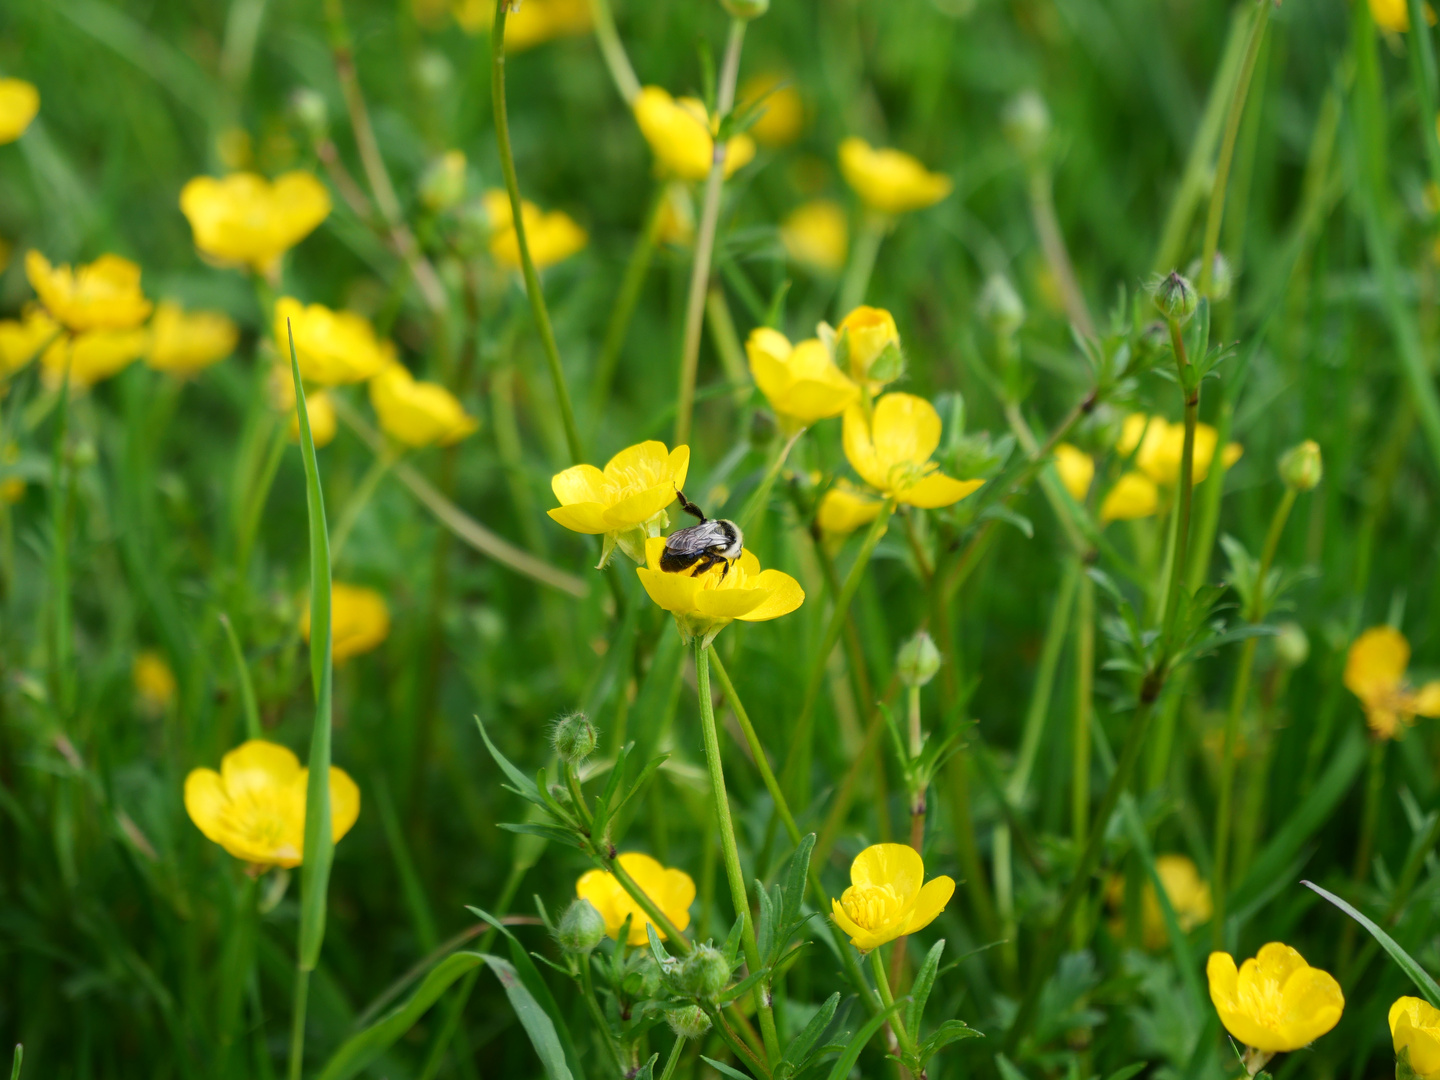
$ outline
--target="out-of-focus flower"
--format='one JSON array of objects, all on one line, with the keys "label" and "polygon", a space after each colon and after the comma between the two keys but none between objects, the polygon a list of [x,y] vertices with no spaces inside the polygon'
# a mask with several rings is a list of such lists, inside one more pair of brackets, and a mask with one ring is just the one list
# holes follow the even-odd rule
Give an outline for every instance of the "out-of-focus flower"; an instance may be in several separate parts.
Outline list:
[{"label": "out-of-focus flower", "polygon": [[821,419],[839,415],[859,397],[859,387],[836,367],[826,346],[819,339],[810,339],[794,345],[781,333],[767,327],[759,327],[752,331],[746,343],[746,350],[752,375],[774,410],[793,427],[810,425]]},{"label": "out-of-focus flower", "polygon": [[[560,37],[580,35],[589,32],[594,24],[589,0],[527,0],[507,15],[505,31],[506,53],[519,52]],[[494,0],[453,0],[452,9],[457,23],[468,33],[489,33],[493,25],[495,14]]]},{"label": "out-of-focus flower", "polygon": [[1301,1048],[1332,1029],[1341,1017],[1345,1001],[1338,983],[1329,973],[1309,966],[1295,949],[1274,941],[1262,947],[1255,958],[1247,959],[1238,969],[1231,954],[1212,951],[1206,966],[1210,995],[1225,1029],[1243,1045],[1265,1053],[1286,1052]]},{"label": "out-of-focus flower", "polygon": [[1083,503],[1094,477],[1095,465],[1093,458],[1070,443],[1059,443],[1055,449],[1055,465],[1062,484],[1075,501]]},{"label": "out-of-focus flower", "polygon": [[667,507],[675,500],[677,491],[684,487],[691,453],[687,445],[667,450],[664,444],[653,440],[631,446],[614,455],[602,470],[587,464],[573,466],[552,476],[552,490],[561,505],[548,511],[549,516],[564,527],[578,533],[606,536],[601,566],[605,564],[616,544],[636,563],[645,562],[645,539],[657,536],[668,523]]},{"label": "out-of-focus flower", "polygon": [[422,203],[431,211],[443,211],[457,204],[464,197],[465,191],[467,160],[464,153],[456,148],[445,152],[430,165],[421,180],[419,190]]},{"label": "out-of-focus flower", "polygon": [[[382,594],[372,588],[334,581],[331,587],[332,660],[337,663],[375,649],[389,636],[390,618],[388,607]],[[310,640],[310,612],[308,602],[301,611],[300,630],[306,641]]]},{"label": "out-of-focus flower", "polygon": [[140,290],[141,268],[134,262],[113,254],[103,255],[92,263],[72,268],[67,264],[52,266],[40,252],[32,250],[26,256],[27,277],[47,312],[68,329],[77,332],[92,330],[125,330],[140,325],[149,315],[153,307]]},{"label": "out-of-focus flower", "polygon": [[660,243],[683,247],[688,247],[693,241],[696,223],[693,201],[686,185],[678,181],[672,181],[666,184],[662,205],[659,211],[660,216],[657,238]]},{"label": "out-of-focus flower", "polygon": [[[1440,1011],[1422,999],[1403,995],[1392,1004],[1388,1017],[1397,1064],[1404,1063],[1418,1080],[1440,1080]],[[1397,1078],[1402,1072],[1397,1066]]]},{"label": "out-of-focus flower", "polygon": [[[693,879],[682,870],[666,868],[651,856],[637,852],[627,852],[617,856],[619,864],[657,909],[682,933],[690,923],[689,908],[697,895]],[[657,936],[664,941],[667,935],[659,926],[654,924],[611,872],[593,868],[581,876],[576,883],[577,898],[589,901],[604,919],[608,936],[617,940],[627,917],[631,919],[626,943],[632,946],[644,945],[648,941],[647,926],[654,925]]]},{"label": "out-of-focus flower", "polygon": [[839,149],[840,169],[846,181],[866,205],[878,212],[895,215],[928,207],[938,202],[951,192],[953,185],[949,177],[928,171],[923,164],[909,154],[889,148],[874,149],[865,140],[852,136],[842,142]]},{"label": "out-of-focus flower", "polygon": [[252,137],[246,129],[233,125],[221,131],[215,141],[217,155],[221,164],[228,170],[235,172],[248,169],[252,166],[254,158]]},{"label": "out-of-focus flower", "polygon": [[195,246],[202,254],[226,264],[246,264],[261,273],[270,273],[278,259],[315,229],[328,216],[332,203],[326,187],[312,174],[298,170],[283,174],[272,183],[254,172],[233,173],[221,179],[205,176],[196,177],[187,182],[180,195],[180,207],[192,227]]},{"label": "out-of-focus flower", "polygon": [[[287,747],[263,740],[249,740],[223,756],[220,772],[206,768],[192,769],[185,782],[184,800],[188,815],[202,833],[233,856],[256,866],[296,867],[303,862],[308,771]],[[359,815],[360,791],[352,779],[341,768],[330,767],[330,806],[333,839],[338,842],[352,827]]]},{"label": "out-of-focus flower", "polygon": [[97,330],[56,338],[44,351],[40,360],[45,384],[55,388],[64,381],[68,370],[71,390],[83,390],[117,374],[142,355],[148,343],[148,333],[143,329]]},{"label": "out-of-focus flower", "polygon": [[879,399],[869,420],[860,404],[851,405],[845,412],[843,432],[844,453],[854,469],[868,484],[899,502],[923,508],[937,508],[952,505],[982,487],[983,480],[957,480],[942,473],[931,457],[939,445],[942,427],[938,413],[926,399],[903,393],[890,393]]},{"label": "out-of-focus flower", "polygon": [[23,311],[21,319],[0,321],[0,380],[24,368],[37,354],[61,329],[58,325],[40,305],[30,305]]},{"label": "out-of-focus flower", "polygon": [[326,387],[362,381],[371,377],[393,360],[392,350],[378,339],[370,322],[362,316],[349,311],[334,311],[320,304],[303,305],[296,298],[281,297],[275,306],[275,338],[283,368],[290,354],[288,327],[293,334],[297,359],[302,377],[308,383]]},{"label": "out-of-focus flower", "polygon": [[179,376],[190,376],[227,357],[234,351],[238,338],[238,327],[225,313],[210,311],[187,312],[174,301],[161,301],[149,326],[149,343],[145,356],[146,364],[152,368]]},{"label": "out-of-focus flower", "polygon": [[15,141],[23,134],[38,113],[40,101],[38,90],[33,84],[19,79],[0,79],[0,145]]},{"label": "out-of-focus flower", "polygon": [[1156,513],[1159,503],[1159,492],[1156,482],[1142,472],[1130,471],[1121,475],[1102,501],[1099,517],[1102,524],[1117,520],[1134,520],[1150,516]]},{"label": "out-of-focus flower", "polygon": [[[1405,33],[1411,28],[1407,0],[1369,0],[1370,13],[1377,26],[1390,33]],[[1436,14],[1429,3],[1424,3],[1424,10],[1427,23],[1432,26],[1436,24]]]},{"label": "out-of-focus flower", "polygon": [[[1159,484],[1174,486],[1179,480],[1185,432],[1184,423],[1169,423],[1163,417],[1134,413],[1126,417],[1116,449],[1123,458],[1135,453],[1135,466]],[[1197,423],[1194,440],[1193,481],[1197,484],[1205,480],[1214,457],[1218,436],[1217,430],[1209,424]],[[1227,470],[1243,455],[1243,446],[1233,442],[1226,445],[1222,453],[1222,460]]]},{"label": "out-of-focus flower", "polygon": [[387,366],[369,381],[369,395],[383,430],[398,442],[411,447],[454,444],[478,429],[478,422],[466,413],[459,400],[441,384],[415,380],[403,365],[396,363]]},{"label": "out-of-focus flower", "polygon": [[665,538],[657,536],[645,540],[646,566],[636,568],[645,591],[655,603],[673,614],[684,639],[698,639],[707,644],[726,626],[736,619],[749,622],[769,621],[795,611],[804,601],[804,591],[793,577],[776,569],[762,570],[754,554],[746,548],[735,562],[712,566],[702,574],[666,572],[659,567],[666,543]]},{"label": "out-of-focus flower", "polygon": [[[586,246],[589,237],[586,231],[564,212],[558,210],[546,212],[527,200],[522,200],[522,212],[529,253],[537,270],[542,270],[574,255]],[[508,194],[502,189],[489,189],[484,196],[484,205],[491,229],[490,252],[499,264],[511,269],[521,268],[521,261],[518,236],[513,224],[513,216]]]},{"label": "out-of-focus flower", "polygon": [[1282,480],[1289,486],[1299,491],[1311,491],[1318,485],[1323,477],[1323,459],[1320,447],[1314,440],[1305,440],[1282,455],[1277,464]]},{"label": "out-of-focus flower", "polygon": [[844,354],[851,377],[865,384],[871,393],[876,393],[887,383],[899,377],[903,370],[903,358],[900,352],[900,337],[894,319],[888,310],[861,305],[848,313],[837,328],[837,351]]},{"label": "out-of-focus flower", "polygon": [[132,681],[143,710],[152,714],[164,713],[174,699],[177,688],[175,675],[163,656],[155,650],[143,650],[136,657],[132,666]]},{"label": "out-of-focus flower", "polygon": [[988,277],[976,303],[976,314],[997,338],[1012,339],[1024,322],[1026,313],[1024,303],[1007,276],[996,271]]},{"label": "out-of-focus flower", "polygon": [[833,200],[817,199],[801,205],[789,214],[780,227],[780,238],[788,256],[796,262],[827,273],[836,273],[844,267],[849,246],[848,223],[843,209]]},{"label": "out-of-focus flower", "polygon": [[1361,701],[1369,727],[1378,738],[1393,739],[1418,716],[1433,718],[1440,717],[1440,680],[1428,682],[1417,691],[1412,689],[1405,678],[1411,652],[1409,642],[1401,632],[1391,626],[1378,626],[1365,630],[1349,648],[1344,675],[1344,685]]},{"label": "out-of-focus flower", "polygon": [[857,487],[841,477],[823,496],[817,511],[817,523],[825,536],[842,537],[874,521],[883,510],[884,501]]},{"label": "out-of-focus flower", "polygon": [[942,875],[924,883],[924,867],[921,855],[908,845],[886,843],[869,846],[857,855],[851,866],[851,884],[838,900],[832,899],[832,919],[850,938],[850,943],[862,952],[867,952],[899,937],[917,932],[930,924],[945,908],[953,894],[955,883],[950,877]]},{"label": "out-of-focus flower", "polygon": [[[681,179],[695,181],[707,178],[714,156],[714,136],[717,122],[708,117],[703,102],[693,98],[674,99],[663,87],[646,86],[632,104],[638,125],[663,169]],[[754,158],[755,141],[746,133],[731,137],[726,143],[724,170],[726,179]]]},{"label": "out-of-focus flower", "polygon": [[765,72],[752,76],[742,85],[739,96],[740,102],[747,104],[762,100],[760,114],[748,131],[762,145],[776,147],[787,145],[799,136],[804,126],[805,114],[803,102],[794,82],[781,73]]},{"label": "out-of-focus flower", "polygon": [[[1208,882],[1202,879],[1193,860],[1180,854],[1164,854],[1156,857],[1155,867],[1182,932],[1186,933],[1209,920],[1213,913],[1212,893]],[[1169,938],[1153,883],[1147,880],[1142,897],[1142,935],[1145,946],[1153,950],[1162,948]]]}]

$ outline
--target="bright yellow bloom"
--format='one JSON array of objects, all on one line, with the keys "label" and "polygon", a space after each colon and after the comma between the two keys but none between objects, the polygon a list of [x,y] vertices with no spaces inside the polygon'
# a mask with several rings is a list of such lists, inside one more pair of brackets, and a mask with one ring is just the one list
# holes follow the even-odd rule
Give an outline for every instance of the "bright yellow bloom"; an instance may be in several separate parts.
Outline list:
[{"label": "bright yellow bloom", "polygon": [[[1398,33],[1408,32],[1410,23],[1407,0],[1369,0],[1370,13],[1376,25],[1387,32]],[[1424,7],[1426,22],[1433,26],[1436,22],[1436,15],[1430,4],[1426,3]]]},{"label": "bright yellow bloom", "polygon": [[194,177],[182,188],[179,206],[192,227],[195,246],[201,253],[223,263],[248,265],[260,273],[269,273],[281,256],[311,233],[331,212],[331,200],[328,190],[313,174],[298,170],[283,174],[272,183],[254,172],[233,173],[221,179],[206,176]]},{"label": "bright yellow bloom", "polygon": [[859,387],[836,367],[826,346],[819,339],[810,339],[794,345],[781,333],[767,327],[759,327],[752,331],[746,343],[746,350],[752,375],[774,410],[793,426],[808,426],[821,419],[839,415],[859,397]]},{"label": "bright yellow bloom", "polygon": [[858,488],[841,477],[823,496],[817,511],[817,523],[823,533],[829,536],[842,537],[874,521],[883,509],[884,501]]},{"label": "bright yellow bloom", "polygon": [[40,252],[31,250],[26,255],[26,268],[28,279],[49,314],[72,331],[131,329],[149,317],[152,307],[141,291],[141,269],[136,263],[117,255],[107,254],[89,264],[72,268],[67,264],[52,266]]},{"label": "bright yellow bloom", "polygon": [[1309,966],[1295,949],[1280,943],[1268,943],[1238,969],[1231,954],[1212,951],[1207,966],[1210,995],[1224,1027],[1243,1045],[1268,1053],[1292,1051],[1301,1048],[1332,1029],[1343,1014],[1344,1000],[1339,984],[1329,973]]},{"label": "bright yellow bloom", "polygon": [[[1201,878],[1193,860],[1180,854],[1163,854],[1155,859],[1156,869],[1181,931],[1186,933],[1209,920],[1214,913],[1210,885]],[[1168,933],[1153,884],[1147,878],[1142,895],[1141,911],[1143,944],[1147,949],[1156,950],[1163,948],[1168,940]],[[1109,899],[1114,907],[1123,902],[1124,880],[1117,876],[1112,883]]]},{"label": "bright yellow bloom", "polygon": [[137,695],[146,712],[158,714],[164,712],[174,699],[177,688],[176,677],[162,654],[153,650],[143,650],[137,655],[132,667],[132,681]]},{"label": "bright yellow bloom", "polygon": [[777,147],[787,145],[798,137],[804,125],[805,113],[803,102],[793,80],[780,73],[768,72],[755,75],[746,80],[739,93],[740,102],[747,104],[764,99],[761,105],[763,110],[749,129],[756,141],[765,146]]},{"label": "bright yellow bloom", "polygon": [[928,207],[945,198],[952,190],[952,181],[948,176],[929,172],[923,164],[909,154],[889,148],[874,149],[863,139],[854,136],[844,139],[839,148],[840,167],[845,180],[867,206],[882,213],[895,215]]},{"label": "bright yellow bloom", "polygon": [[[333,581],[331,592],[332,660],[338,663],[375,649],[388,637],[390,622],[388,607],[382,594],[372,588]],[[310,640],[310,612],[307,595],[300,622],[300,630],[306,641]]]},{"label": "bright yellow bloom", "polygon": [[416,380],[403,365],[396,363],[387,366],[369,381],[369,396],[384,431],[397,441],[407,446],[450,445],[465,438],[478,429],[478,422],[466,413],[460,401],[441,384]]},{"label": "bright yellow bloom", "polygon": [[[563,211],[544,212],[527,200],[522,200],[522,211],[527,243],[531,258],[537,270],[543,270],[581,251],[589,241],[587,232]],[[499,264],[510,269],[519,269],[521,264],[518,236],[513,226],[513,215],[508,194],[502,189],[489,189],[482,198],[491,229],[490,252]]]},{"label": "bright yellow bloom", "polygon": [[0,320],[0,378],[4,378],[25,367],[36,355],[60,330],[59,326],[40,305],[29,305],[24,311],[20,320]]},{"label": "bright yellow bloom", "polygon": [[1411,652],[1409,643],[1401,632],[1389,626],[1378,626],[1365,630],[1349,648],[1344,675],[1344,684],[1362,703],[1368,724],[1377,737],[1391,739],[1400,734],[1403,725],[1412,724],[1416,716],[1440,717],[1440,681],[1429,682],[1416,691],[1411,689],[1405,678]]},{"label": "bright yellow bloom", "polygon": [[[263,740],[250,740],[224,755],[219,773],[207,768],[194,768],[186,778],[184,797],[187,813],[203,834],[233,856],[259,866],[296,867],[303,862],[308,771],[287,747]],[[330,802],[333,839],[338,842],[356,822],[360,807],[360,791],[352,779],[341,768],[330,767]]]},{"label": "bright yellow bloom", "polygon": [[840,205],[829,199],[818,199],[798,206],[780,225],[780,238],[788,256],[794,261],[828,273],[837,272],[843,268],[847,257],[849,243],[847,218]]},{"label": "bright yellow bloom", "polygon": [[145,361],[151,368],[183,377],[190,376],[227,357],[234,351],[238,338],[238,327],[225,313],[210,311],[186,312],[179,304],[172,301],[161,301],[149,326],[150,336]]},{"label": "bright yellow bloom", "polygon": [[1422,999],[1403,995],[1392,1004],[1388,1017],[1396,1058],[1405,1061],[1418,1080],[1440,1080],[1440,1011]]},{"label": "bright yellow bloom", "polygon": [[892,315],[888,310],[861,305],[847,314],[837,329],[837,351],[841,351],[838,339],[845,338],[844,350],[850,375],[858,381],[865,382],[872,394],[878,392],[884,384],[899,377],[902,368],[897,364],[889,371],[876,372],[877,362],[887,349],[900,350],[900,337]]},{"label": "bright yellow bloom", "polygon": [[[589,32],[593,24],[589,0],[526,0],[507,15],[505,31],[506,53],[518,52],[560,37],[580,35]],[[468,33],[489,33],[493,26],[495,11],[494,0],[453,0],[452,9],[457,23]]]},{"label": "bright yellow bloom", "polygon": [[286,296],[277,301],[275,312],[275,337],[283,368],[288,368],[289,348],[289,331],[293,331],[296,356],[302,377],[308,385],[331,386],[362,381],[376,374],[393,359],[393,349],[378,339],[370,322],[362,316],[349,311],[334,311],[320,304],[303,305],[296,298]]},{"label": "bright yellow bloom", "polygon": [[1135,520],[1156,514],[1159,502],[1159,493],[1157,485],[1151,478],[1140,472],[1132,471],[1122,474],[1107,494],[1100,507],[1100,520],[1102,524],[1117,520]]},{"label": "bright yellow bloom", "polygon": [[30,83],[19,79],[0,79],[0,145],[15,141],[24,133],[38,112],[40,101],[37,89]]},{"label": "bright yellow bloom", "polygon": [[832,918],[842,931],[850,935],[850,943],[862,952],[867,952],[899,937],[917,932],[927,926],[944,910],[954,891],[955,883],[950,877],[942,875],[924,883],[924,867],[921,855],[908,845],[886,843],[869,846],[857,855],[850,868],[851,884],[838,900],[832,899]]},{"label": "bright yellow bloom", "polygon": [[867,483],[898,502],[923,508],[937,508],[952,505],[982,487],[983,480],[957,480],[939,472],[938,464],[930,460],[940,441],[942,426],[938,413],[926,399],[903,393],[890,393],[879,399],[868,422],[860,404],[850,406],[844,416],[843,439],[845,454],[853,468]]},{"label": "bright yellow bloom", "polygon": [[1094,477],[1095,465],[1093,458],[1069,443],[1059,443],[1055,449],[1055,466],[1064,487],[1076,502],[1084,502]]},{"label": "bright yellow bloom", "polygon": [[731,564],[720,563],[699,574],[688,572],[670,573],[659,568],[666,541],[664,537],[654,536],[645,540],[646,565],[635,569],[649,597],[660,607],[672,613],[683,637],[709,643],[723,628],[736,619],[749,622],[769,621],[794,611],[803,603],[805,596],[800,584],[790,575],[776,569],[762,570],[754,554],[747,549]]},{"label": "bright yellow bloom", "polygon": [[576,465],[552,476],[552,490],[561,505],[548,511],[550,517],[566,528],[579,533],[606,536],[600,566],[604,566],[617,544],[636,563],[645,561],[645,539],[656,536],[669,524],[667,510],[687,478],[690,455],[689,446],[680,446],[669,452],[663,443],[652,440],[626,448],[612,457],[602,470],[588,464]]},{"label": "bright yellow bloom", "polygon": [[[1169,423],[1162,417],[1134,413],[1126,418],[1115,450],[1125,458],[1134,453],[1136,466],[1158,484],[1173,486],[1178,484],[1182,459],[1185,429],[1183,423]],[[1193,482],[1197,484],[1206,480],[1218,440],[1218,432],[1212,425],[1197,423],[1194,441]],[[1222,454],[1222,460],[1227,470],[1240,458],[1244,449],[1237,443],[1226,444]]]},{"label": "bright yellow bloom", "polygon": [[[628,852],[618,856],[619,864],[652,903],[682,933],[690,923],[689,908],[696,896],[695,882],[684,871],[666,868],[651,856],[637,852]],[[653,923],[611,872],[593,868],[581,876],[576,883],[577,897],[589,901],[604,918],[608,935],[616,941],[627,917],[632,919],[626,942],[631,946],[644,945],[648,940],[646,927]],[[656,924],[656,934],[662,940],[666,939],[666,933]]]},{"label": "bright yellow bloom", "polygon": [[74,390],[84,389],[117,374],[142,355],[148,342],[148,334],[142,329],[123,330],[95,330],[55,339],[44,351],[40,361],[46,386],[57,387],[64,381],[68,369],[70,387]]},{"label": "bright yellow bloom", "polygon": [[[703,103],[693,98],[675,99],[661,87],[647,86],[642,89],[633,106],[637,122],[663,170],[685,180],[697,181],[707,178],[714,156],[714,135],[717,122],[708,117]],[[726,143],[724,172],[727,179],[754,157],[755,141],[746,133],[731,137]]]}]

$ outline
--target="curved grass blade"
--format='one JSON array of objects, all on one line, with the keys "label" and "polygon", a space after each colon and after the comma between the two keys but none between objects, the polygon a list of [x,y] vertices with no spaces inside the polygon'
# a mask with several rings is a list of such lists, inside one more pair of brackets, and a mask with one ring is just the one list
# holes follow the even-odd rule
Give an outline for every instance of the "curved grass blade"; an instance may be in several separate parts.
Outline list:
[{"label": "curved grass blade", "polygon": [[252,740],[262,738],[263,734],[253,684],[243,651],[230,619],[226,613],[222,612],[219,617],[228,639],[236,669],[243,712],[245,717],[247,738]]},{"label": "curved grass blade", "polygon": [[1302,880],[1301,884],[1312,890],[1348,915],[1364,928],[1412,980],[1431,1005],[1440,1008],[1440,985],[1392,938],[1376,924],[1344,900],[1307,880]]},{"label": "curved grass blade", "polygon": [[573,1080],[555,1025],[547,1012],[537,1001],[512,965],[496,956],[484,955],[483,959],[497,976],[541,1061],[550,1080]]}]

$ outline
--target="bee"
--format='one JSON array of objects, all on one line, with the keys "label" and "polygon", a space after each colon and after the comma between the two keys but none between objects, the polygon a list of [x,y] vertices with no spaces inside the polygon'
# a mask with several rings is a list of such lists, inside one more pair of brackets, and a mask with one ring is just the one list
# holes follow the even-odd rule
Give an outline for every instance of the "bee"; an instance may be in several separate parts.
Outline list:
[{"label": "bee", "polygon": [[722,564],[722,582],[730,566],[742,553],[743,535],[741,529],[732,521],[720,519],[711,520],[677,488],[677,495],[683,510],[698,519],[699,524],[677,530],[667,538],[660,562],[661,571],[679,574],[688,570],[695,577],[717,564]]}]

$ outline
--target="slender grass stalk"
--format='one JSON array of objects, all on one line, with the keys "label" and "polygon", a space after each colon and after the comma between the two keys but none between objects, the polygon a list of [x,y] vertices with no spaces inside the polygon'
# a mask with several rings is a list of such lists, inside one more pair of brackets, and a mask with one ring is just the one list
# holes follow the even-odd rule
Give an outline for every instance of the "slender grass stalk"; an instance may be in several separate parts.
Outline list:
[{"label": "slender grass stalk", "polygon": [[289,1047],[289,1057],[288,1080],[300,1080],[303,1075],[303,1061],[310,971],[303,968],[297,968],[292,1000],[292,1023]]},{"label": "slender grass stalk", "polygon": [[246,727],[246,738],[252,740],[262,738],[263,733],[253,684],[243,650],[228,615],[223,612],[218,617],[226,634],[236,669],[238,684]]},{"label": "slender grass stalk", "polygon": [[[1193,474],[1195,433],[1198,422],[1200,390],[1198,383],[1184,392],[1184,420],[1185,430],[1181,462],[1178,515],[1163,620],[1166,652],[1173,651],[1173,636],[1180,607],[1179,602],[1188,556],[1193,503]],[[1179,323],[1172,318],[1169,322],[1169,332],[1182,388],[1190,379],[1190,365]]]},{"label": "slender grass stalk", "polygon": [[339,516],[332,540],[331,551],[332,561],[338,562],[346,542],[361,514],[367,506],[382,481],[399,458],[395,450],[387,448],[386,452],[376,456],[346,502]]},{"label": "slender grass stalk", "polygon": [[736,523],[743,530],[748,529],[755,516],[765,509],[775,482],[789,457],[791,451],[806,429],[802,427],[793,432],[784,442],[778,445],[764,475],[751,496],[744,505]]},{"label": "slender grass stalk", "polygon": [[62,727],[68,723],[71,699],[70,657],[71,639],[70,556],[69,544],[70,510],[73,494],[73,467],[69,464],[66,444],[70,401],[70,373],[67,365],[58,396],[51,460],[51,492],[50,615],[49,668],[50,690]]},{"label": "slender grass stalk", "polygon": [[[1072,730],[1072,772],[1071,805],[1072,837],[1077,846],[1083,843],[1090,830],[1089,818],[1091,761],[1091,730],[1094,712],[1095,622],[1095,582],[1083,571],[1080,577],[1075,629],[1076,643],[1075,701]],[[1073,940],[1078,948],[1083,942],[1083,917],[1078,917],[1072,926]]]},{"label": "slender grass stalk", "polygon": [[864,301],[883,240],[893,225],[893,219],[886,215],[867,209],[864,210],[860,229],[856,238],[838,296],[837,318],[842,319]]},{"label": "slender grass stalk", "polygon": [[15,1046],[12,1062],[11,1080],[19,1080],[23,1063],[24,1051],[23,1044],[17,1043]]},{"label": "slender grass stalk", "polygon": [[706,296],[706,319],[712,343],[726,378],[733,388],[731,397],[737,409],[743,409],[753,393],[754,385],[749,375],[746,358],[726,297],[725,289],[720,281],[712,281]]},{"label": "slender grass stalk", "polygon": [[641,87],[619,36],[608,0],[590,0],[596,41],[613,81],[626,104],[632,106],[639,95]]},{"label": "slender grass stalk", "polygon": [[1048,267],[1059,291],[1069,322],[1086,338],[1096,337],[1095,326],[1083,293],[1077,280],[1055,209],[1052,176],[1048,165],[1038,165],[1030,170],[1028,189],[1032,217]]},{"label": "slender grass stalk", "polygon": [[672,1080],[678,1067],[686,1039],[682,1036],[677,1036],[673,1044],[664,1069],[659,1080]]},{"label": "slender grass stalk", "polygon": [[[639,300],[658,241],[668,194],[667,185],[658,184],[640,233],[631,252],[614,305],[595,367],[590,396],[590,411],[592,419],[598,419],[608,400],[611,386],[634,312]],[[607,0],[590,0],[597,9]],[[597,11],[597,39],[599,22]]]}]

